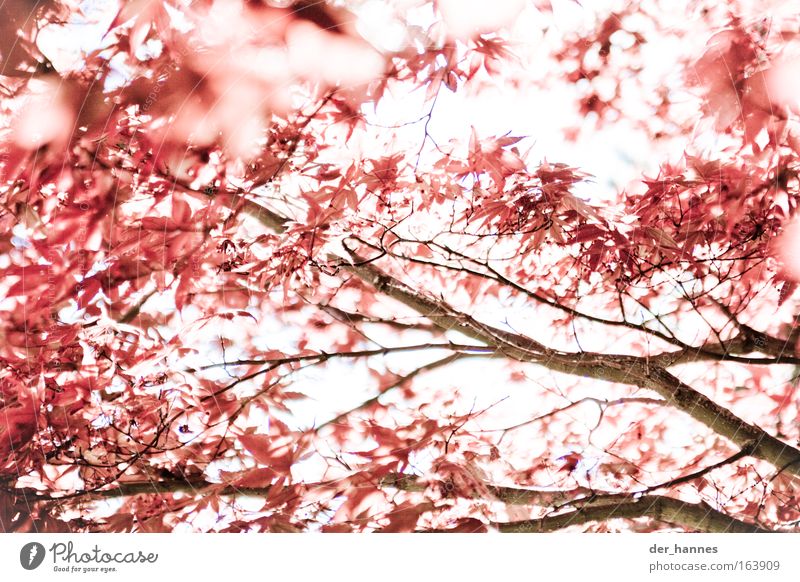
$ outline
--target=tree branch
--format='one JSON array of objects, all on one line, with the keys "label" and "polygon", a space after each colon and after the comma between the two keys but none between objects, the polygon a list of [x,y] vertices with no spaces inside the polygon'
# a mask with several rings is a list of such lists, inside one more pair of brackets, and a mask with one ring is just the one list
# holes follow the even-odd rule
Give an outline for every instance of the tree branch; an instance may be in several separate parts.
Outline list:
[{"label": "tree branch", "polygon": [[[511,505],[550,507],[580,506],[563,514],[546,516],[542,518],[512,522],[491,522],[492,526],[505,533],[550,532],[582,524],[613,519],[647,518],[703,532],[758,533],[772,531],[733,518],[702,503],[692,504],[668,497],[636,494],[618,494],[610,492],[597,492],[582,486],[567,490],[506,487],[486,484],[487,501],[497,501]],[[68,494],[60,497],[25,488],[6,488],[5,492],[24,498],[30,503],[45,501],[73,500],[77,497],[104,499],[142,495],[160,495],[182,493],[194,496],[220,495],[225,496],[251,496],[262,497],[274,492],[272,486],[256,487],[242,487],[231,484],[209,482],[203,478],[175,479],[170,480],[120,483],[113,488]],[[425,492],[431,484],[415,476],[391,473],[379,481],[378,486],[410,492]],[[303,485],[309,490],[338,490],[343,484],[338,480]]]},{"label": "tree branch", "polygon": [[490,524],[503,533],[550,532],[573,526],[622,518],[626,519],[647,518],[701,532],[718,533],[767,533],[771,531],[736,519],[714,509],[704,503],[687,503],[676,499],[660,496],[644,496],[637,499],[624,501],[615,498],[614,503],[608,503],[607,499],[597,498],[602,504],[590,505],[562,514],[529,520]]},{"label": "tree branch", "polygon": [[491,354],[495,352],[494,348],[485,346],[467,345],[446,342],[444,343],[429,343],[406,346],[387,347],[368,350],[363,350],[348,352],[338,352],[285,356],[280,358],[252,359],[241,359],[205,365],[197,368],[187,368],[186,372],[194,372],[218,367],[252,365],[268,365],[275,366],[292,363],[314,360],[322,362],[337,358],[352,359],[412,351],[433,350],[450,350],[458,353]]},{"label": "tree branch", "polygon": [[379,324],[384,325],[402,330],[415,330],[424,331],[430,333],[441,333],[440,329],[429,324],[421,323],[407,323],[393,319],[374,317],[363,314],[346,311],[330,305],[319,305],[320,309],[343,323],[351,324],[360,323]]},{"label": "tree branch", "polygon": [[[796,476],[800,476],[800,450],[770,435],[762,429],[745,421],[680,380],[658,364],[651,365],[651,358],[624,355],[562,352],[548,348],[528,337],[481,323],[467,314],[459,312],[443,301],[425,296],[377,268],[374,264],[358,260],[352,252],[353,264],[342,267],[373,286],[378,292],[407,306],[444,330],[454,330],[495,349],[497,353],[520,361],[535,363],[557,372],[594,378],[600,380],[637,386],[653,390],[667,400],[666,404],[674,406],[742,448],[748,448],[752,455],[768,462]],[[281,232],[284,228],[286,220],[269,210],[261,207],[258,217],[264,225]]]},{"label": "tree branch", "polygon": [[[571,316],[602,325],[625,328],[647,334],[680,349],[649,356],[651,361],[656,360],[666,366],[703,360],[726,361],[754,365],[790,364],[800,366],[800,359],[792,354],[785,354],[787,345],[793,345],[790,340],[783,341],[761,333],[741,324],[736,323],[742,333],[731,340],[706,343],[700,346],[693,346],[684,342],[673,335],[625,320],[614,320],[598,317],[567,306],[536,293],[506,277],[487,263],[482,263],[467,255],[430,241],[406,241],[421,244],[433,244],[445,252],[456,255],[462,260],[469,261],[487,270],[488,274],[462,265],[455,266],[396,253],[389,249],[358,239],[359,242],[375,250],[399,259],[414,263],[468,274],[505,285],[539,303],[561,311]],[[774,357],[748,357],[736,354],[753,352],[758,351]],[[661,325],[666,328],[661,319],[655,316]]]}]

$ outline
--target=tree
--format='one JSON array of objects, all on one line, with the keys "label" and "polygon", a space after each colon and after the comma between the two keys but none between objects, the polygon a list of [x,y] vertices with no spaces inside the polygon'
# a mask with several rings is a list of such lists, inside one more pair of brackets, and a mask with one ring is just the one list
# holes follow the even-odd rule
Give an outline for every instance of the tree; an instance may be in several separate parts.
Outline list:
[{"label": "tree", "polygon": [[[117,6],[15,0],[0,7],[2,118],[0,281],[0,529],[7,531],[555,531],[794,531],[800,522],[800,421],[796,226],[800,178],[797,74],[800,21],[790,2],[762,2],[658,1],[594,2],[413,0],[339,3],[218,0],[138,0]],[[479,126],[510,109],[520,122],[491,135]],[[558,126],[540,135],[522,133],[525,113]],[[459,118],[454,103],[484,109],[481,119]],[[588,158],[591,170],[565,162],[572,153]],[[611,163],[614,147],[641,157]],[[568,144],[558,152],[537,150],[539,141]]]}]

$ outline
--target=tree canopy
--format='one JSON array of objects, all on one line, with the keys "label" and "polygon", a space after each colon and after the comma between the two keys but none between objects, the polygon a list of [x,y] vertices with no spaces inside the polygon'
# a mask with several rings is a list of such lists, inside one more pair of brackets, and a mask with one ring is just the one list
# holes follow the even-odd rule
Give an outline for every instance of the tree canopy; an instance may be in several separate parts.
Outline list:
[{"label": "tree canopy", "polygon": [[800,199],[800,18],[792,1],[608,0],[422,0],[321,2],[264,0],[134,0],[123,3],[4,0],[0,13],[0,531],[410,532],[415,531],[796,531],[800,522],[799,261],[800,225],[793,222]]}]

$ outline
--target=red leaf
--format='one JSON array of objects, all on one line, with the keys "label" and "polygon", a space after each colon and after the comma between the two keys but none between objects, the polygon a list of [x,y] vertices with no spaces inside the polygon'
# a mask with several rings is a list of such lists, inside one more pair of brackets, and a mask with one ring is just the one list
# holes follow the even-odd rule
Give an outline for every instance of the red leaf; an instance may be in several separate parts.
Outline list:
[{"label": "red leaf", "polygon": [[238,437],[239,441],[249,453],[251,453],[255,460],[261,464],[270,465],[273,459],[270,447],[271,439],[267,435],[245,434]]},{"label": "red leaf", "polygon": [[389,521],[388,525],[377,531],[380,533],[391,533],[410,532],[414,531],[420,516],[424,513],[433,509],[433,503],[424,503],[415,505],[413,502],[408,501],[403,503],[387,515]]},{"label": "red leaf", "polygon": [[262,467],[248,470],[235,480],[235,485],[239,487],[254,488],[266,487],[272,484],[277,476],[276,472],[270,468]]}]

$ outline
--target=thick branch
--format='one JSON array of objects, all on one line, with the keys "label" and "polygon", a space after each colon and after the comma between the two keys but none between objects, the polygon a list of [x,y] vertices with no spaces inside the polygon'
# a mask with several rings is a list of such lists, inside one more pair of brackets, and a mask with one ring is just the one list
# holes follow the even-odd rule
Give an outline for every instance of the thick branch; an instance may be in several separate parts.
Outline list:
[{"label": "thick branch", "polygon": [[[666,399],[667,403],[678,408],[743,449],[749,450],[753,456],[771,463],[781,470],[800,476],[800,451],[772,436],[762,429],[745,421],[683,382],[647,357],[619,355],[562,352],[548,348],[528,337],[481,323],[467,314],[460,313],[442,300],[430,298],[383,272],[373,264],[355,260],[353,264],[342,267],[370,284],[379,292],[407,306],[444,330],[454,330],[497,350],[499,354],[521,361],[536,363],[554,371],[571,375],[580,375],[606,381],[633,385],[653,390]],[[265,225],[281,232],[286,220],[265,208],[260,208],[258,216]]]},{"label": "thick branch", "polygon": [[[697,531],[725,533],[767,533],[771,531],[731,517],[703,503],[691,504],[667,497],[646,495],[634,498],[634,494],[599,493],[582,487],[566,490],[530,489],[486,485],[487,490],[492,499],[509,504],[548,507],[581,505],[576,509],[562,514],[531,520],[503,523],[498,522],[491,525],[503,533],[549,532],[587,523],[620,518],[647,518]],[[417,478],[401,475],[391,475],[383,480],[382,485],[409,491],[425,491],[426,485]]]},{"label": "thick branch", "polygon": [[[156,481],[118,482],[113,488],[82,492],[68,493],[61,496],[49,494],[35,489],[6,487],[5,492],[19,497],[23,497],[30,502],[42,501],[72,500],[78,497],[95,498],[114,498],[141,495],[161,495],[177,493],[184,493],[192,495],[206,495],[210,492],[220,495],[233,496],[237,495],[266,496],[271,490],[272,486],[256,487],[242,487],[232,484],[208,482],[204,477],[182,479],[178,478]],[[547,507],[586,499],[598,493],[588,488],[578,487],[569,490],[520,488],[485,485],[493,500],[515,505],[533,505]],[[382,479],[377,485],[409,492],[424,492],[429,486],[428,482],[416,476],[397,474],[390,474]],[[304,485],[309,489],[341,488],[341,481],[330,481]]]},{"label": "thick branch", "polygon": [[[60,495],[52,495],[35,489],[25,488],[7,488],[6,492],[25,499],[30,503],[38,501],[70,501],[77,498],[90,499],[108,499],[141,495],[165,495],[179,493],[183,493],[194,496],[204,496],[211,493],[226,496],[253,496],[260,497],[268,495],[273,488],[269,485],[262,487],[243,487],[232,484],[212,483],[201,477],[182,479],[176,478],[158,481],[119,482],[112,488],[100,490],[82,491]],[[335,482],[328,483],[316,483],[307,485],[308,489],[323,488],[332,488],[336,486]]]},{"label": "thick branch", "polygon": [[683,382],[663,368],[651,365],[647,358],[613,355],[564,353],[549,349],[526,337],[483,324],[464,314],[458,314],[445,304],[423,296],[378,270],[372,265],[363,265],[350,268],[372,284],[379,291],[407,305],[445,329],[455,329],[474,339],[496,347],[500,353],[521,361],[533,362],[561,373],[587,376],[601,380],[634,385],[653,390],[667,400],[667,404],[675,406],[742,448],[747,447],[753,455],[793,474],[800,475],[800,451],[740,418]]},{"label": "thick branch", "polygon": [[551,532],[573,526],[622,518],[628,519],[647,518],[701,532],[718,533],[767,533],[771,531],[736,519],[714,509],[704,503],[693,504],[662,496],[644,496],[635,500],[621,501],[617,498],[614,503],[605,503],[585,506],[579,509],[562,514],[536,519],[505,523],[492,523],[502,533]]},{"label": "thick branch", "polygon": [[[576,509],[562,514],[530,520],[491,524],[502,532],[512,533],[529,532],[550,532],[577,525],[620,518],[647,518],[703,532],[754,533],[771,531],[735,519],[703,503],[693,504],[666,497],[646,495],[634,499],[634,494],[599,493],[582,487],[567,490],[515,488],[486,484],[487,501],[497,501],[512,505],[551,507],[580,506]],[[111,489],[86,492],[85,498],[104,499],[142,495],[160,495],[180,493],[196,496],[213,494],[227,496],[267,496],[272,490],[273,486],[255,487],[241,487],[234,485],[209,482],[202,478],[120,483]],[[378,486],[412,492],[424,492],[430,485],[416,476],[394,474],[383,477]],[[31,489],[10,489],[6,492],[25,498],[28,502],[70,500],[81,497],[80,492],[59,497]],[[341,481],[329,481],[304,485],[309,490],[340,490]]]}]

